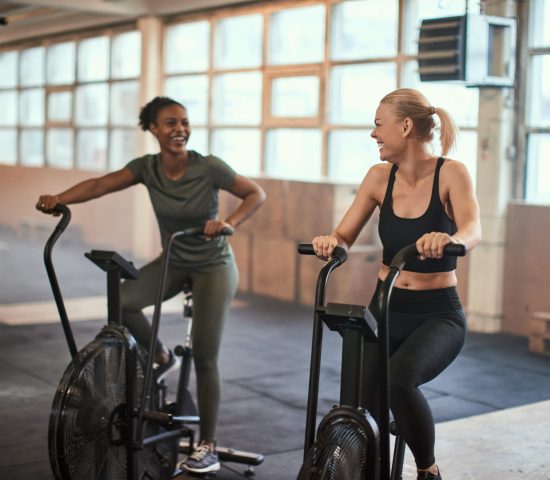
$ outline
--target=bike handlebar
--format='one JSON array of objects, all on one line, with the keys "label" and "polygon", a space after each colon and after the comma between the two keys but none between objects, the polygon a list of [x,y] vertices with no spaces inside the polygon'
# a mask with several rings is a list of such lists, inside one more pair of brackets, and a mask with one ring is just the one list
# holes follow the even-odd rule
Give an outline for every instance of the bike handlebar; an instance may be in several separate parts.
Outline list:
[{"label": "bike handlebar", "polygon": [[[416,244],[410,244],[399,250],[392,260],[389,268],[395,268],[399,270],[402,270],[406,263],[412,260],[419,255]],[[465,256],[467,251],[465,245],[449,243],[444,248],[444,256]]]},{"label": "bike handlebar", "polygon": [[[343,264],[347,259],[347,253],[345,249],[341,247],[336,246],[333,251],[331,259],[336,259],[339,264]],[[298,243],[298,253],[304,255],[315,255],[314,248],[312,244],[302,243]]]},{"label": "bike handlebar", "polygon": [[[179,231],[173,234],[174,237],[178,236],[191,237],[196,237],[204,235],[204,227],[194,227]],[[234,233],[234,229],[230,227],[224,227],[219,234],[221,236],[232,236]]]}]

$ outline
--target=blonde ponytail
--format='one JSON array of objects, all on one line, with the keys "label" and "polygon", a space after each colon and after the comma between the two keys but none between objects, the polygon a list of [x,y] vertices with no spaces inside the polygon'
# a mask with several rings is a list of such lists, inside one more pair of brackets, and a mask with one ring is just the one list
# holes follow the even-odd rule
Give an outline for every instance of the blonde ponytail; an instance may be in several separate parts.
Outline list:
[{"label": "blonde ponytail", "polygon": [[434,114],[437,114],[440,120],[440,135],[441,155],[446,156],[450,150],[454,148],[458,131],[457,127],[454,121],[450,115],[445,109],[441,108],[434,108]]}]

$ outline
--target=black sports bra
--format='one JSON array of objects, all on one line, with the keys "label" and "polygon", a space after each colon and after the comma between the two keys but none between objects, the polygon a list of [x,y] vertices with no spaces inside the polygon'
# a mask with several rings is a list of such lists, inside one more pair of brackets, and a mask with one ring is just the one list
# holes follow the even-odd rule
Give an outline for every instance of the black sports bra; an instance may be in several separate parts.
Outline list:
[{"label": "black sports bra", "polygon": [[[439,173],[445,159],[440,157],[437,163],[430,202],[426,212],[418,218],[407,218],[399,217],[394,214],[392,203],[392,195],[396,172],[398,168],[395,164],[391,170],[384,200],[380,208],[379,224],[378,228],[383,247],[383,264],[389,266],[394,256],[402,247],[415,242],[423,235],[430,232],[443,232],[453,235],[456,231],[456,224],[446,213],[439,196]],[[404,270],[413,272],[426,273],[446,272],[456,269],[456,257],[444,257],[440,259],[413,260],[406,265]]]}]

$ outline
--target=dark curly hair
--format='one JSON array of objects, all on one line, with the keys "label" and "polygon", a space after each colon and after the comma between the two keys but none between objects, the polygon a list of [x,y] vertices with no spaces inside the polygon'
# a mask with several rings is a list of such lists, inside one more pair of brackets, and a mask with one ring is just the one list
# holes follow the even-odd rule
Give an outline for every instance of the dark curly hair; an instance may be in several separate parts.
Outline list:
[{"label": "dark curly hair", "polygon": [[163,108],[172,105],[178,105],[185,109],[184,105],[171,98],[164,96],[157,96],[149,102],[141,109],[139,117],[139,125],[143,131],[149,130],[149,125],[156,122],[157,116],[159,111]]}]

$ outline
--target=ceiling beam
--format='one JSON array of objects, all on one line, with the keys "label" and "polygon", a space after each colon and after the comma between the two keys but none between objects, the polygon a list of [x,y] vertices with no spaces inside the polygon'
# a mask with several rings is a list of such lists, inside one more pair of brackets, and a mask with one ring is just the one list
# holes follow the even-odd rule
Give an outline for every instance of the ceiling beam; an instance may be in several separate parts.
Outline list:
[{"label": "ceiling beam", "polygon": [[102,14],[128,16],[133,17],[148,13],[147,0],[123,0],[115,2],[100,0],[87,0],[83,1],[65,0],[11,0],[12,4],[16,5],[48,7],[61,9],[69,11],[75,11]]}]

